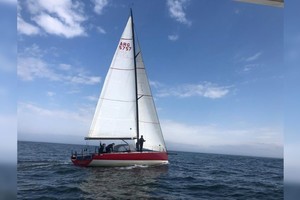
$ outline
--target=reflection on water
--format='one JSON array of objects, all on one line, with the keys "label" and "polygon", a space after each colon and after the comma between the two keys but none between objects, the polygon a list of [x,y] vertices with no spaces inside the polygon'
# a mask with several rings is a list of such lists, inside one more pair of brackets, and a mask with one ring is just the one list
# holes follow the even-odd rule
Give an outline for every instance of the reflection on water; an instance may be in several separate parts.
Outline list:
[{"label": "reflection on water", "polygon": [[88,168],[87,176],[85,181],[80,185],[80,189],[85,193],[84,198],[89,199],[120,198],[124,199],[139,198],[155,198],[155,188],[159,188],[160,178],[167,174],[168,170],[168,165],[162,165],[160,166],[150,167],[142,166],[126,167],[104,168]]}]

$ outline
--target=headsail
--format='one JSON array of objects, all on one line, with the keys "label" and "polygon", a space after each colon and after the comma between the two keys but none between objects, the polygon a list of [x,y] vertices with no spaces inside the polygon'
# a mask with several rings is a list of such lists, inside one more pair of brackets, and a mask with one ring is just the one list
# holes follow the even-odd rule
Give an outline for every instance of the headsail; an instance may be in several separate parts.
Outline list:
[{"label": "headsail", "polygon": [[112,138],[132,138],[136,137],[136,106],[135,108],[136,97],[134,85],[135,85],[134,59],[133,44],[132,21],[130,16],[125,28],[114,56],[104,83],[102,91],[96,109],[90,130],[87,139]]},{"label": "headsail", "polygon": [[136,54],[137,79],[138,85],[138,95],[139,117],[139,123],[140,135],[143,135],[146,140],[144,144],[144,148],[157,151],[165,151],[166,149],[160,125],[155,106],[153,98],[144,64],[141,50],[138,43]]}]

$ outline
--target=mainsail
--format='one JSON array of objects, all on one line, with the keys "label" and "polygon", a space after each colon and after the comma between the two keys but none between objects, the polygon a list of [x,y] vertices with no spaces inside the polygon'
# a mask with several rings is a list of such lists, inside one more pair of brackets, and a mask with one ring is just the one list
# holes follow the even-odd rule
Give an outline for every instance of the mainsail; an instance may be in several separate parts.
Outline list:
[{"label": "mainsail", "polygon": [[90,130],[87,139],[108,138],[131,138],[136,137],[136,108],[135,80],[133,44],[132,21],[130,16],[124,30],[113,58],[103,86],[102,90],[96,109]]},{"label": "mainsail", "polygon": [[[144,65],[141,51],[139,46],[135,49],[133,26],[132,20],[132,16],[130,16],[120,40],[104,83],[103,87],[96,109],[90,130],[87,139],[134,139],[141,135],[143,135],[146,141],[144,144],[144,148],[156,151],[166,151],[166,148],[152,95]],[[134,51],[136,55],[134,57]]]}]

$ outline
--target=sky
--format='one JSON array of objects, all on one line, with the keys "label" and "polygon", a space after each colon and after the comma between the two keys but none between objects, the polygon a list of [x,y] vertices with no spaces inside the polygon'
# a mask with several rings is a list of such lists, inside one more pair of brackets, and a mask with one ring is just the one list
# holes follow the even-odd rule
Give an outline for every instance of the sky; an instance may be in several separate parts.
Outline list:
[{"label": "sky", "polygon": [[[134,19],[137,36],[139,40],[166,144],[169,150],[176,150],[283,158],[283,129],[284,99],[283,95],[285,70],[283,66],[284,59],[283,48],[283,9],[279,8],[231,1],[193,0],[161,0],[145,1],[103,0],[80,1],[72,0],[58,1],[29,0],[17,2],[17,81],[18,89],[17,100],[18,128],[18,140],[83,144],[89,129],[97,102],[108,68],[129,15],[129,7],[133,8]],[[5,95],[5,88],[0,89],[0,95]],[[3,67],[2,71],[9,70]]]}]

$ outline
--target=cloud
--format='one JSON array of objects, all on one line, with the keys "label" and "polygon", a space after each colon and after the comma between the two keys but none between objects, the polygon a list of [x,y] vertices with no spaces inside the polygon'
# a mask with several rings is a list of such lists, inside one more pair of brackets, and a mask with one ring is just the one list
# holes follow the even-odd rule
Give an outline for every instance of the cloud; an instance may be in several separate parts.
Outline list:
[{"label": "cloud", "polygon": [[21,12],[22,8],[20,4],[18,4],[17,7],[17,30],[20,34],[31,35],[35,35],[40,34],[40,29],[36,26],[29,23],[23,20],[22,15],[21,17]]},{"label": "cloud", "polygon": [[102,34],[106,34],[106,32],[102,27],[98,26],[97,29],[98,32]]},{"label": "cloud", "polygon": [[18,29],[20,33],[30,35],[40,34],[40,28],[46,32],[46,33],[64,37],[67,38],[71,38],[79,36],[85,36],[86,34],[85,29],[82,24],[87,18],[84,14],[83,10],[84,4],[78,1],[66,0],[63,1],[59,0],[54,0],[50,1],[46,0],[29,0],[25,3],[31,16],[31,20],[35,22],[39,27],[36,26],[24,21],[21,17],[21,9],[18,10]]},{"label": "cloud", "polygon": [[42,60],[38,58],[30,57],[25,58],[21,57],[18,60],[18,69],[17,73],[20,78],[25,81],[30,81],[35,79],[33,78],[46,78],[53,81],[58,81],[62,78],[60,76],[53,71],[49,69],[46,63]]},{"label": "cloud", "polygon": [[184,11],[185,7],[186,7],[189,0],[167,0],[167,4],[169,12],[171,18],[175,19],[178,22],[189,26],[193,23],[191,21],[186,18],[186,13]]},{"label": "cloud", "polygon": [[[25,49],[24,52],[20,52],[18,59],[17,73],[21,80],[26,81],[32,81],[38,78],[41,79],[47,79],[51,81],[60,81],[62,82],[76,84],[91,85],[99,83],[101,81],[101,77],[97,76],[89,76],[87,71],[78,72],[74,66],[72,71],[71,69],[71,65],[64,63],[62,64],[48,63],[43,59],[43,55],[44,51],[41,50],[38,46],[34,44],[30,47]],[[53,66],[57,66],[60,71],[55,70]]]},{"label": "cloud", "polygon": [[236,55],[234,57],[234,62],[238,63],[243,62],[251,62],[255,61],[259,59],[263,53],[264,52],[260,51],[250,56],[243,56],[240,52],[236,53]]},{"label": "cloud", "polygon": [[168,35],[168,39],[172,41],[175,41],[179,39],[179,35],[175,34],[173,35]]},{"label": "cloud", "polygon": [[243,71],[243,72],[247,72],[251,71],[260,66],[260,64],[248,64],[244,66]]},{"label": "cloud", "polygon": [[40,33],[40,29],[37,27],[31,24],[26,22],[18,15],[17,18],[17,29],[20,34],[31,35],[36,35]]},{"label": "cloud", "polygon": [[103,13],[103,9],[108,5],[108,0],[93,0],[94,4],[95,4],[94,8],[94,12],[100,15],[101,14]]},{"label": "cloud", "polygon": [[162,120],[161,124],[165,139],[171,146],[173,150],[188,150],[201,152],[230,154],[275,157],[283,157],[283,134],[281,128],[259,127],[244,129],[226,129],[213,125],[191,125],[168,120]]},{"label": "cloud", "polygon": [[160,83],[161,82],[149,80],[149,83],[152,87],[157,88],[164,87],[164,84]]},{"label": "cloud", "polygon": [[70,70],[71,69],[71,65],[67,64],[62,64],[64,63],[60,64],[59,65],[59,69],[66,71]]},{"label": "cloud", "polygon": [[80,84],[93,85],[99,83],[101,80],[101,78],[97,76],[88,76],[83,74],[79,74],[75,76],[67,76],[66,79],[67,80],[71,82],[76,84]]},{"label": "cloud", "polygon": [[71,37],[86,35],[85,32],[84,28],[80,26],[81,25],[77,23],[71,24],[67,24],[60,20],[60,19],[53,17],[48,14],[41,14],[33,18],[35,22],[47,32],[47,33],[57,35],[63,36],[67,38],[73,38]]},{"label": "cloud", "polygon": [[99,98],[96,96],[87,96],[84,98],[90,101],[94,101],[97,102]]},{"label": "cloud", "polygon": [[49,91],[45,94],[47,94],[47,96],[52,97],[56,95],[56,93],[54,92]]},{"label": "cloud", "polygon": [[75,134],[84,136],[88,131],[92,118],[94,107],[80,106],[75,110],[70,111],[63,109],[50,109],[31,103],[20,102],[18,105],[18,131],[22,133],[29,133],[41,135],[46,134],[65,134],[70,135]]},{"label": "cloud", "polygon": [[257,53],[245,59],[246,62],[254,61],[258,59],[262,54],[262,52],[257,52]]},{"label": "cloud", "polygon": [[158,91],[157,96],[160,97],[174,96],[183,98],[197,96],[209,98],[214,99],[221,98],[227,95],[230,91],[231,86],[219,86],[215,84],[208,82],[206,82],[202,84],[185,84],[174,87],[169,87],[162,84],[161,85],[157,90]]}]

